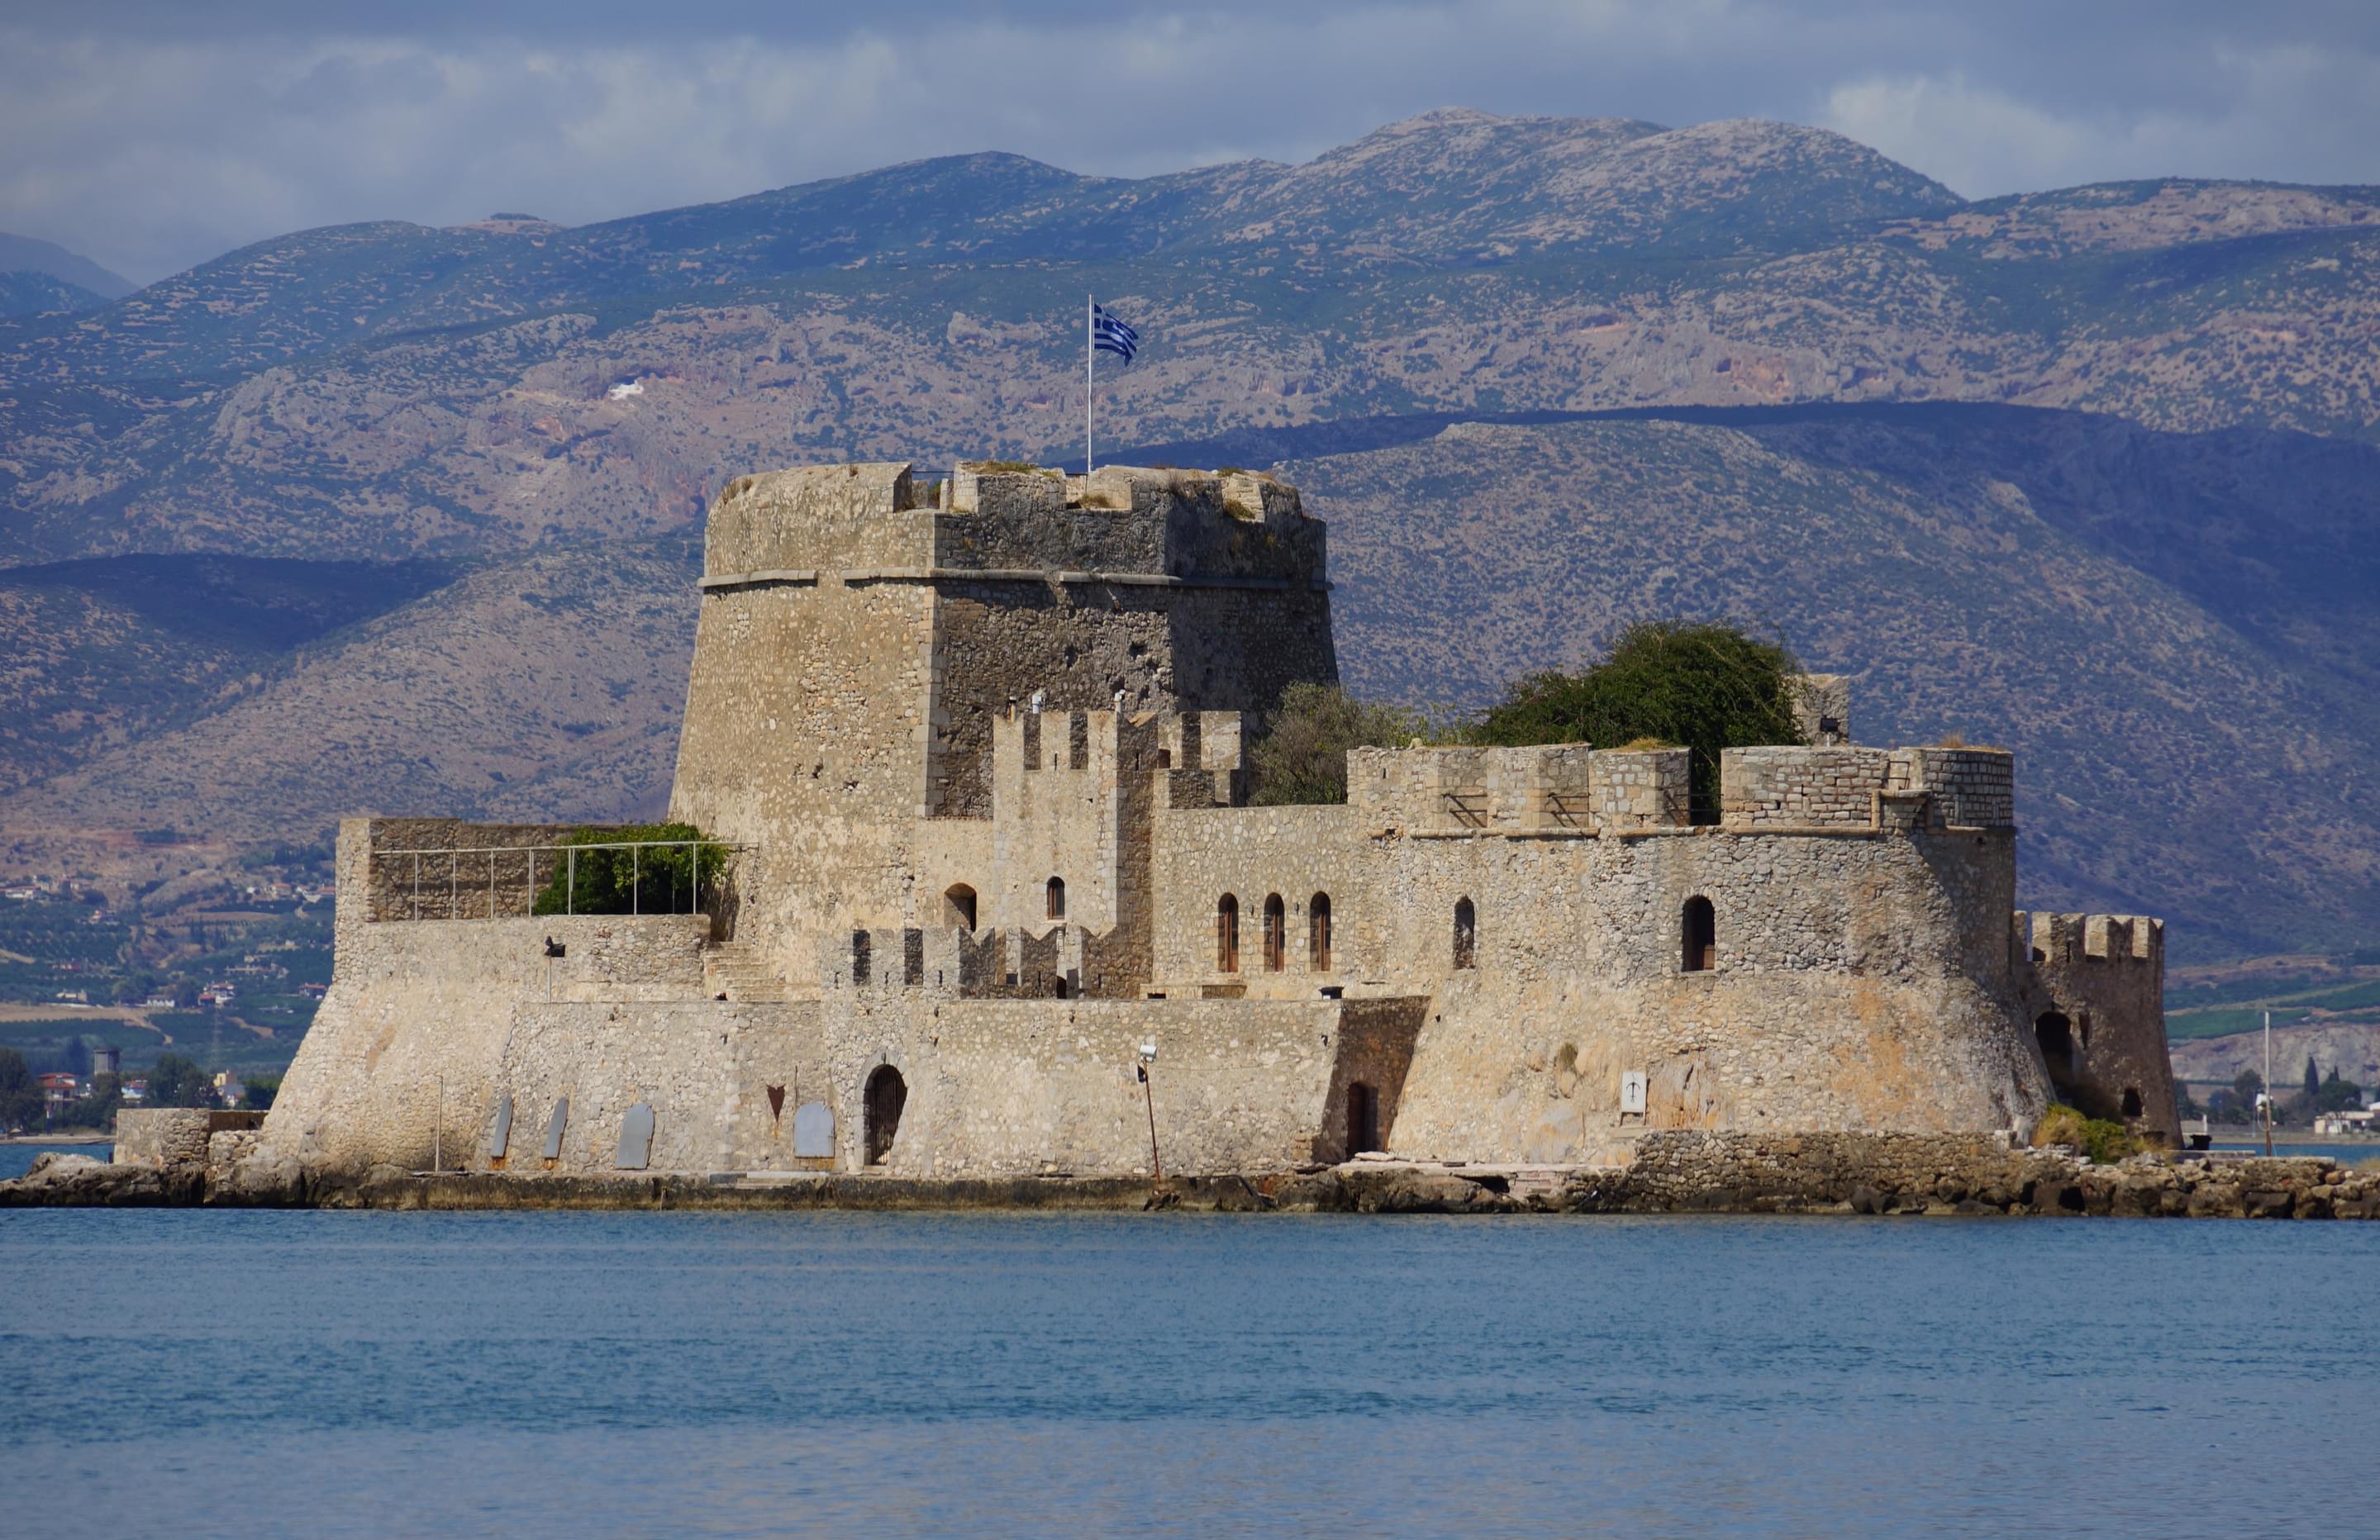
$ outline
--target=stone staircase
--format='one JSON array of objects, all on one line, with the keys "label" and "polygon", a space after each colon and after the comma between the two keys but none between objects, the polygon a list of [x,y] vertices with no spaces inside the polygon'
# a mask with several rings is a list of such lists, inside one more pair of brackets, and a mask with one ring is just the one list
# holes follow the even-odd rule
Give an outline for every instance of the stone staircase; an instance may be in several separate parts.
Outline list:
[{"label": "stone staircase", "polygon": [[722,994],[733,1002],[779,1002],[790,998],[785,983],[763,955],[744,942],[727,942],[710,946],[704,953],[705,993],[714,998]]}]

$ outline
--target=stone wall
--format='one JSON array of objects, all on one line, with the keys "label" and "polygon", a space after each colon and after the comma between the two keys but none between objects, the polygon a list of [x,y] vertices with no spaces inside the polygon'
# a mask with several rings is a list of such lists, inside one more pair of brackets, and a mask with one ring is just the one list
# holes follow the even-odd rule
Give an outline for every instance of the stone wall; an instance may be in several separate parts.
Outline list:
[{"label": "stone wall", "polygon": [[1932,821],[1940,826],[1993,829],[2014,828],[2013,755],[2002,749],[1920,746],[1893,750],[1888,792],[1925,792],[1929,801]]},{"label": "stone wall", "polygon": [[205,1163],[210,1128],[210,1114],[206,1110],[125,1108],[117,1113],[113,1163],[164,1168]]},{"label": "stone wall", "polygon": [[449,1165],[460,1159],[519,1010],[531,1003],[577,1002],[623,1021],[639,1005],[707,999],[703,955],[712,929],[708,916],[589,916],[369,922],[355,918],[365,905],[348,903],[372,829],[367,819],[344,821],[338,841],[341,891],[334,980],[300,1047],[265,1124],[264,1146],[308,1163],[429,1166],[442,1148]]},{"label": "stone wall", "polygon": [[2058,1097],[2095,1117],[2115,1120],[2176,1146],[2180,1140],[2179,1110],[2166,1038],[2163,1006],[2164,938],[2162,922],[2149,917],[2039,913],[2015,915],[2011,944],[2023,982],[2024,1012]]},{"label": "stone wall", "polygon": [[1878,823],[1877,796],[1887,786],[1889,755],[1882,748],[1778,746],[1726,749],[1721,756],[1721,823],[1730,829],[1873,828]]}]

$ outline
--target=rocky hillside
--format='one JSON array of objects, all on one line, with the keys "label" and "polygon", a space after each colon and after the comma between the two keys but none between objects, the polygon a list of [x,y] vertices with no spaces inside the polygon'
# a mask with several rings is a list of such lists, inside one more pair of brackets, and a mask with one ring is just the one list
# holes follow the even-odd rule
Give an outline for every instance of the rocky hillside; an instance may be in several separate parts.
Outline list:
[{"label": "rocky hillside", "polygon": [[[1862,673],[1860,720],[1872,738],[1956,731],[2024,752],[2029,903],[2161,909],[2184,949],[2334,941],[2380,926],[2374,528],[2380,194],[2173,180],[1973,203],[1840,136],[1774,124],[1657,125],[1442,112],[1388,127],[1301,167],[1249,163],[1135,181],[1083,177],[1006,155],[953,157],[577,229],[512,216],[447,231],[389,223],[299,233],[248,249],[85,314],[0,320],[0,657],[14,725],[0,735],[0,865],[167,823],[239,836],[355,807],[596,813],[650,805],[665,775],[691,606],[678,544],[719,483],[755,466],[856,455],[1079,457],[1081,296],[1092,288],[1143,327],[1147,351],[1101,382],[1102,437],[1172,463],[1288,463],[1331,518],[1347,666],[1360,685],[1412,698],[1477,700],[1514,670],[1572,658],[1618,621],[1646,613],[1721,612],[1772,625],[1813,661]],[[329,584],[329,611],[260,631],[166,616],[70,575],[135,555],[408,564]]]}]

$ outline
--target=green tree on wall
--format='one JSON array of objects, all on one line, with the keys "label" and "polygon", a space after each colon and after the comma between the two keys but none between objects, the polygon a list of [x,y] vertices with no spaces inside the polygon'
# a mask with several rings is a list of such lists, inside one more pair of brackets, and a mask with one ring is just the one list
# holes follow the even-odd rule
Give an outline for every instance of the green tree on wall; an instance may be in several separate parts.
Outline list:
[{"label": "green tree on wall", "polygon": [[1341,686],[1299,683],[1289,685],[1245,758],[1250,776],[1249,800],[1256,805],[1344,804],[1347,796],[1347,752],[1354,748],[1399,746],[1431,731],[1425,715],[1397,707],[1358,700]]},{"label": "green tree on wall", "polygon": [[563,842],[571,852],[548,852],[540,860],[554,862],[553,869],[534,897],[532,912],[537,915],[686,914],[701,908],[721,890],[733,857],[731,847],[711,841],[691,823],[675,822],[609,829],[579,829]]},{"label": "green tree on wall", "polygon": [[1573,743],[1616,747],[1649,740],[1692,749],[1693,796],[1700,810],[1714,816],[1718,803],[1719,752],[1728,747],[1803,743],[1795,709],[1798,666],[1788,649],[1722,624],[1652,621],[1626,626],[1601,660],[1576,673],[1550,671],[1527,675],[1509,685],[1504,699],[1482,714],[1467,736],[1476,743],[1509,746]]}]

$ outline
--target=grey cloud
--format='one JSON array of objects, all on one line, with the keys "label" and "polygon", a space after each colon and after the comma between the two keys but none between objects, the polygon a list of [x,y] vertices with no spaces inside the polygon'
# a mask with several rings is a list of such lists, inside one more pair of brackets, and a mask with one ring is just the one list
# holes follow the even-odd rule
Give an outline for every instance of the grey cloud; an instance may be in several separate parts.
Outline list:
[{"label": "grey cloud", "polygon": [[1390,120],[1439,105],[1677,122],[1766,115],[1835,127],[1972,196],[2168,172],[2308,181],[2380,181],[2380,6],[2315,4],[2256,14],[2229,4],[2082,5],[1669,0],[1665,4],[1498,0],[1460,7],[1348,0],[1297,6],[1224,0],[1184,9],[1064,0],[1014,0],[988,20],[978,7],[891,0],[863,7],[545,4],[491,12],[463,4],[208,6],[90,0],[11,14],[0,27],[0,228],[57,240],[143,279],[289,228],[379,217],[451,224],[504,207],[579,223],[942,153],[1003,148],[1090,174],[1137,175],[1247,156],[1296,161]]}]

